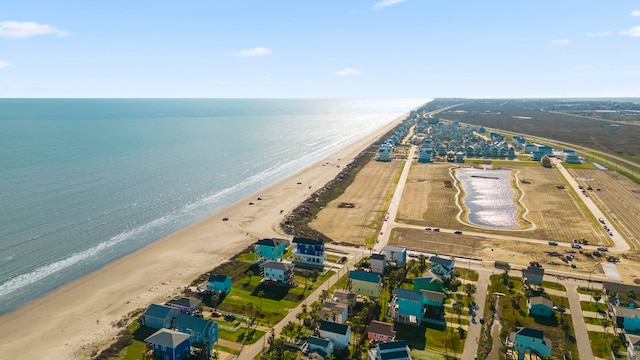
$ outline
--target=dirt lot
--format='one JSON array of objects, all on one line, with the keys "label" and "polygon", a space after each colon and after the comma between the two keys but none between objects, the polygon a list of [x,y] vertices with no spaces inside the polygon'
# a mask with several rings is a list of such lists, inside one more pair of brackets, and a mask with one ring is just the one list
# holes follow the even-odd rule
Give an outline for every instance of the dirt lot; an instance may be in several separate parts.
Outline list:
[{"label": "dirt lot", "polygon": [[[588,180],[578,181],[586,190],[590,185],[594,190],[587,193],[596,203],[607,215],[630,244],[637,251],[640,247],[640,185],[618,173],[611,171],[605,171],[593,169],[570,169],[569,172],[579,178],[590,179],[594,180]],[[597,191],[598,187],[602,190]]]},{"label": "dirt lot", "polygon": [[[327,207],[319,212],[317,218],[311,222],[310,226],[337,241],[359,245],[364,245],[367,241],[371,244],[376,237],[392,196],[395,189],[395,181],[399,177],[404,161],[393,161],[389,163],[385,162],[370,161],[357,175],[354,181],[339,198],[329,203]],[[352,204],[354,207],[340,207],[341,204]]]}]

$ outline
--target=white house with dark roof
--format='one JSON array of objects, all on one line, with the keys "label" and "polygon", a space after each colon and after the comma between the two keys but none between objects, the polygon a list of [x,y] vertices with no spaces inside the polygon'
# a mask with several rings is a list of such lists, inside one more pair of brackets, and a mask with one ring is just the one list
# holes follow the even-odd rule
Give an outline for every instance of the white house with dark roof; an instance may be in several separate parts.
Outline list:
[{"label": "white house with dark roof", "polygon": [[334,344],[327,338],[323,338],[315,336],[309,336],[305,345],[304,343],[301,349],[305,349],[309,351],[309,353],[316,353],[324,359],[329,355],[333,354],[334,350]]},{"label": "white house with dark roof", "polygon": [[185,314],[189,314],[194,312],[199,309],[202,302],[201,300],[189,297],[180,297],[182,298],[173,299],[169,300],[165,305],[178,309],[181,313]]},{"label": "white house with dark roof", "polygon": [[436,256],[431,256],[430,261],[432,264],[431,271],[432,273],[444,278],[447,278],[452,276],[455,270],[455,259],[448,259]]},{"label": "white house with dark roof", "polygon": [[263,279],[270,280],[285,284],[291,283],[293,279],[293,265],[287,263],[281,262],[272,261],[268,261],[261,264],[260,263],[261,275]]},{"label": "white house with dark roof", "polygon": [[351,329],[349,325],[342,324],[334,322],[322,320],[320,324],[319,331],[320,337],[329,339],[333,343],[335,347],[339,347],[343,348],[349,345],[351,333]]},{"label": "white house with dark roof", "polygon": [[381,343],[376,344],[376,348],[368,351],[367,358],[369,360],[411,360],[410,351],[405,340],[391,342]]},{"label": "white house with dark roof", "polygon": [[522,279],[524,283],[530,286],[535,285],[542,286],[544,274],[544,269],[539,266],[530,265],[525,269],[522,270]]},{"label": "white house with dark roof", "polygon": [[385,269],[386,265],[386,260],[385,255],[381,254],[372,254],[370,257],[371,271],[378,274],[384,274]]}]

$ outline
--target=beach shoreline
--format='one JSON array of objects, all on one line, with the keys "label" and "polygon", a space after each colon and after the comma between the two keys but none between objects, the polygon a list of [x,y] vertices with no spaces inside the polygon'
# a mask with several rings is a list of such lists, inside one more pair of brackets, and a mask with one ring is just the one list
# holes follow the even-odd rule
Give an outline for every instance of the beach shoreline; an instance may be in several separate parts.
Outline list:
[{"label": "beach shoreline", "polygon": [[172,296],[177,295],[197,277],[226,261],[260,238],[287,237],[281,230],[279,225],[286,215],[304,201],[314,192],[332,180],[359,154],[407,118],[406,113],[371,133],[298,172],[215,213],[203,220],[178,231],[64,286],[16,310],[0,316],[0,335],[3,339],[0,349],[0,353],[32,359],[88,358],[99,349],[109,344],[120,329],[116,324],[129,314],[154,302],[163,302]]}]

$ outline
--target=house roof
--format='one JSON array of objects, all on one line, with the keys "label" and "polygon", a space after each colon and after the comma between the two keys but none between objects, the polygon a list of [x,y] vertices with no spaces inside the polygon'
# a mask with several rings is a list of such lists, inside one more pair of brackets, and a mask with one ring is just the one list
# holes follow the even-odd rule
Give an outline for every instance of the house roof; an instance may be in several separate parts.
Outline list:
[{"label": "house roof", "polygon": [[190,338],[191,335],[180,332],[164,328],[157,331],[153,334],[146,338],[145,337],[145,342],[171,348],[174,348],[186,340]]},{"label": "house roof", "polygon": [[524,327],[520,327],[516,329],[516,335],[524,336],[528,337],[533,338],[543,339],[544,335],[543,331],[535,329]]},{"label": "house roof", "polygon": [[195,331],[205,333],[208,327],[214,326],[214,323],[212,321],[206,320],[192,316],[185,315],[179,314],[174,321],[173,326],[177,328],[186,328],[191,329]]},{"label": "house roof", "polygon": [[386,323],[375,320],[373,320],[369,325],[367,329],[367,332],[384,335],[390,337],[395,337],[397,332],[393,330],[393,324],[391,323]]},{"label": "house roof", "polygon": [[264,268],[268,268],[281,270],[286,272],[286,271],[290,270],[293,266],[291,264],[280,262],[272,261],[268,261],[266,262],[261,264],[260,267]]},{"label": "house roof", "polygon": [[627,342],[629,342],[634,346],[640,346],[640,336],[636,335],[629,334],[625,333],[625,337],[627,340]]},{"label": "house roof", "polygon": [[409,353],[408,352],[405,347],[405,349],[400,349],[396,351],[388,352],[380,354],[380,360],[384,360],[407,359],[409,357]]},{"label": "house roof", "polygon": [[155,318],[166,318],[170,316],[174,316],[177,314],[177,310],[175,308],[165,305],[155,304],[151,304],[144,313],[144,316],[147,316]]},{"label": "house roof", "polygon": [[397,296],[399,298],[406,299],[414,301],[420,301],[424,298],[422,292],[414,290],[410,290],[401,288],[395,288],[393,291],[393,295]]},{"label": "house roof", "polygon": [[427,290],[420,290],[423,294],[425,299],[428,299],[434,301],[443,302],[444,300],[444,293],[440,292],[433,291]]},{"label": "house roof", "polygon": [[613,309],[617,317],[632,318],[636,317],[640,317],[640,308],[632,308],[624,306],[614,306]]},{"label": "house roof", "polygon": [[414,278],[413,281],[414,284],[428,284],[434,282],[440,282],[440,280],[434,275],[430,277]]},{"label": "house roof", "polygon": [[544,270],[542,267],[534,266],[530,266],[523,270],[522,271],[523,276],[525,276],[525,273],[529,274],[538,275],[544,275]]},{"label": "house roof", "polygon": [[433,264],[438,264],[448,268],[452,268],[454,265],[455,261],[452,259],[448,259],[435,256],[433,256],[429,259],[432,263]]},{"label": "house roof", "polygon": [[382,254],[372,254],[370,257],[371,260],[385,260],[385,256]]},{"label": "house roof", "polygon": [[296,244],[318,245],[324,245],[324,242],[323,242],[319,240],[304,238],[298,237],[294,237],[293,241],[292,242]]},{"label": "house roof", "polygon": [[330,342],[330,340],[325,338],[321,338],[316,336],[309,336],[307,340],[308,343],[314,345],[325,348],[329,346]]},{"label": "house roof", "polygon": [[383,343],[378,343],[377,346],[381,351],[396,349],[406,349],[406,342],[405,340],[402,340],[398,341]]},{"label": "house roof", "polygon": [[385,245],[382,250],[385,253],[390,252],[388,253],[393,252],[397,253],[406,252],[406,248],[392,245]]},{"label": "house roof", "polygon": [[349,279],[351,280],[355,280],[368,282],[373,283],[380,283],[380,277],[379,275],[375,273],[366,272],[364,271],[354,270],[349,272]]},{"label": "house roof", "polygon": [[619,283],[604,281],[602,282],[604,290],[607,291],[611,291],[609,290],[615,291],[621,295],[623,295],[630,290],[633,290],[636,295],[640,295],[640,286]]},{"label": "house roof", "polygon": [[277,247],[283,244],[288,245],[289,241],[285,239],[280,239],[272,238],[270,239],[261,239],[256,242],[257,245],[273,247]]},{"label": "house roof", "polygon": [[169,300],[166,304],[170,306],[173,305],[190,308],[194,308],[199,306],[200,305],[202,301],[198,299],[187,297],[181,297],[181,298]]},{"label": "house roof", "polygon": [[356,294],[353,293],[342,289],[336,289],[333,294],[333,298],[344,300],[351,300],[356,298]]},{"label": "house roof", "polygon": [[231,277],[226,275],[216,274],[212,274],[209,278],[208,282],[218,282],[222,283],[226,281],[227,277],[230,281],[231,279]]},{"label": "house roof", "polygon": [[544,305],[550,308],[554,307],[553,306],[553,302],[549,299],[541,296],[536,296],[538,297],[532,297],[529,299],[528,300],[531,305]]},{"label": "house roof", "polygon": [[338,334],[345,335],[347,334],[349,327],[350,326],[346,325],[329,321],[322,320],[319,328],[321,331],[325,331]]},{"label": "house roof", "polygon": [[347,305],[341,303],[337,303],[326,301],[325,302],[321,310],[328,310],[329,312],[334,311],[338,312],[336,313],[341,313],[348,308]]}]

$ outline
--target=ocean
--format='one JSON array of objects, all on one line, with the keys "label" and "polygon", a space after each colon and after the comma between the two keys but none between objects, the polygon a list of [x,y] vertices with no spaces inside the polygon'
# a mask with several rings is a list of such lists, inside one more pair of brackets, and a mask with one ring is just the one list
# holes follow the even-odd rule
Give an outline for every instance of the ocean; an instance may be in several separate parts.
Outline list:
[{"label": "ocean", "polygon": [[390,122],[399,116],[424,103],[425,99],[0,99],[0,314],[16,309],[61,286],[163,237],[290,175]]}]

